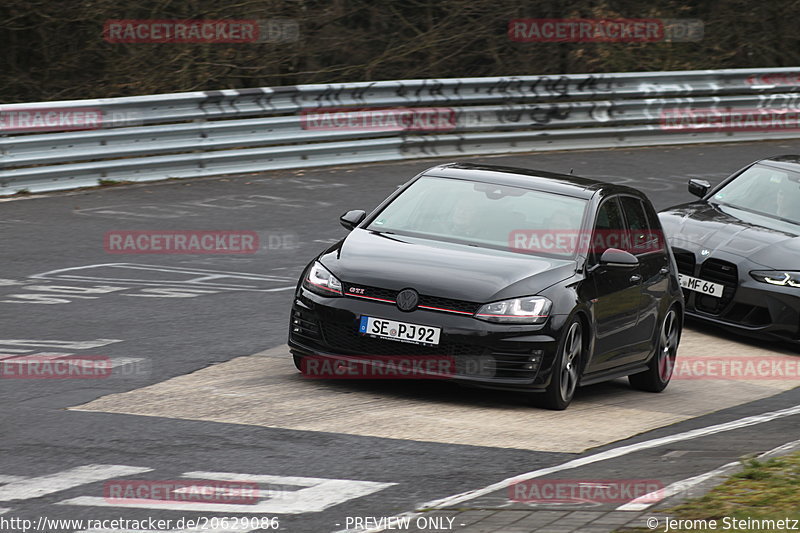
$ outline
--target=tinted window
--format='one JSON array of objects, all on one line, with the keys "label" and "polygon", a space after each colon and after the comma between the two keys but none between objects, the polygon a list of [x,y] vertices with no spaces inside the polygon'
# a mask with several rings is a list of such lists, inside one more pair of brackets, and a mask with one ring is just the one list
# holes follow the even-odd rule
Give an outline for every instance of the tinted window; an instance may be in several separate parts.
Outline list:
[{"label": "tinted window", "polygon": [[604,202],[600,207],[598,211],[590,248],[590,253],[592,258],[596,262],[605,250],[612,247],[616,248],[620,247],[619,239],[624,232],[624,223],[620,208],[616,197],[612,197]]},{"label": "tinted window", "polygon": [[658,251],[665,251],[665,239],[663,229],[658,218],[658,216],[650,202],[645,201],[643,203],[648,220],[651,232],[651,248]]},{"label": "tinted window", "polygon": [[610,230],[614,229],[619,230],[624,229],[624,224],[616,198],[611,198],[603,203],[598,211],[595,227],[595,229],[602,230]]},{"label": "tinted window", "polygon": [[650,230],[645,212],[642,203],[639,199],[629,196],[622,196],[621,199],[622,207],[624,211],[628,226],[632,230]]},{"label": "tinted window", "polygon": [[652,229],[643,203],[640,199],[629,196],[621,196],[621,202],[629,230],[626,234],[627,239],[625,241],[627,245],[624,249],[634,254],[639,254],[661,249],[661,240],[657,232]]}]

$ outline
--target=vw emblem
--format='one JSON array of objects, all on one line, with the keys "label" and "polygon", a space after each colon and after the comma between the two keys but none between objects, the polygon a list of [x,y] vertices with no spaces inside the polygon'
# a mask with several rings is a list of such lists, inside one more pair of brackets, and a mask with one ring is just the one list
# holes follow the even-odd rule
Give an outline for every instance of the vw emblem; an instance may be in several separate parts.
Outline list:
[{"label": "vw emblem", "polygon": [[411,289],[402,290],[397,296],[396,301],[397,307],[402,311],[413,311],[417,307],[419,298],[418,294],[415,290]]},{"label": "vw emblem", "polygon": [[700,253],[701,253],[702,256],[708,256],[710,254],[710,250],[706,249],[702,249]]}]

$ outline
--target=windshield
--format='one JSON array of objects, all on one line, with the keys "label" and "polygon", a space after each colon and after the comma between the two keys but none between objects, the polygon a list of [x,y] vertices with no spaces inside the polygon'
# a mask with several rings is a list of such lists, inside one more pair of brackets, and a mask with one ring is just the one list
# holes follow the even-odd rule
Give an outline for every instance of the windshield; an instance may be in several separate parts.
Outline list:
[{"label": "windshield", "polygon": [[[480,182],[434,177],[421,177],[385,208],[367,228],[369,230],[410,235],[442,240],[460,242],[488,248],[498,248],[521,252],[511,243],[515,235],[521,232],[535,230],[549,231],[556,230],[577,233],[580,229],[587,202],[581,199],[539,191]],[[574,256],[574,249],[554,250],[541,254],[561,257]]]},{"label": "windshield", "polygon": [[773,168],[762,165],[754,165],[745,171],[714,195],[713,202],[738,208],[796,224],[800,224],[800,174],[785,170]]}]

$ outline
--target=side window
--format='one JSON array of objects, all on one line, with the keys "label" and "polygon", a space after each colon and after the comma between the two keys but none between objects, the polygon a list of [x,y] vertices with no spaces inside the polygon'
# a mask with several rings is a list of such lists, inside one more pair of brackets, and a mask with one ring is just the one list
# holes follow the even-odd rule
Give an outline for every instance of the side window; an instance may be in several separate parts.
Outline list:
[{"label": "side window", "polygon": [[643,202],[639,199],[631,196],[621,196],[621,202],[628,225],[629,232],[626,232],[625,249],[631,253],[636,254],[640,254],[655,251],[661,249],[660,239],[657,233],[653,231],[647,216]]},{"label": "side window", "polygon": [[651,251],[665,251],[665,236],[656,212],[653,207],[649,202],[644,202],[645,213],[646,213],[649,223],[649,227],[651,232],[651,239],[649,247]]},{"label": "side window", "polygon": [[624,232],[624,223],[620,207],[616,197],[613,197],[603,202],[598,210],[590,247],[590,255],[592,263],[598,263],[600,257],[605,250],[612,247],[617,248],[621,246],[618,243],[619,238]]}]

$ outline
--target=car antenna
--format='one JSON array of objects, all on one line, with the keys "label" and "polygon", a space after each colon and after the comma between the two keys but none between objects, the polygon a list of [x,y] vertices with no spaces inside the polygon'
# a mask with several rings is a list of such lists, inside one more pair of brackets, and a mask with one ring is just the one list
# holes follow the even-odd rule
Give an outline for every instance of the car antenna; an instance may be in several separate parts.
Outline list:
[{"label": "car antenna", "polygon": [[573,174],[573,170],[575,169],[571,168],[570,169],[569,174],[571,175]]}]

